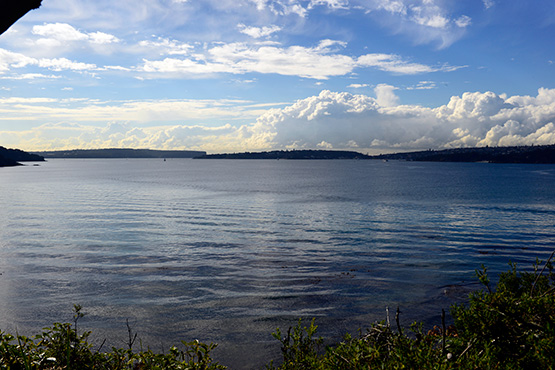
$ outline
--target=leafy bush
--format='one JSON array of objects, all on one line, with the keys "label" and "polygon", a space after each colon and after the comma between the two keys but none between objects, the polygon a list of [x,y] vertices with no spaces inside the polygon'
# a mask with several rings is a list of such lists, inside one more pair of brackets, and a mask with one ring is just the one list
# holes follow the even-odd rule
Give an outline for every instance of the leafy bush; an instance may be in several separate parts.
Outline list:
[{"label": "leafy bush", "polygon": [[510,271],[501,274],[495,292],[491,288],[486,267],[476,271],[478,278],[485,289],[471,293],[467,304],[454,305],[450,310],[456,325],[446,328],[444,311],[441,326],[424,333],[422,324],[414,323],[406,335],[399,324],[397,311],[397,331],[384,322],[375,324],[365,333],[355,337],[347,334],[341,343],[321,350],[321,338],[314,339],[316,328],[313,320],[309,327],[302,327],[301,321],[282,338],[279,328],[273,335],[282,343],[283,364],[276,368],[271,362],[266,369],[293,370],[313,369],[318,370],[406,369],[551,369],[555,367],[555,275],[551,261],[553,253],[540,271],[538,260],[532,272],[518,272],[516,264],[510,264]]},{"label": "leafy bush", "polygon": [[127,349],[113,348],[111,352],[93,351],[88,339],[91,332],[77,333],[77,322],[84,315],[81,311],[81,306],[74,304],[74,323],[56,323],[51,327],[45,328],[42,333],[32,338],[18,335],[14,336],[0,331],[0,369],[27,370],[97,369],[124,370],[122,369],[151,370],[163,369],[180,370],[221,370],[227,368],[212,360],[209,353],[217,346],[213,344],[205,344],[198,341],[186,342],[182,341],[183,349],[174,346],[170,348],[168,354],[161,354],[155,353],[150,350],[134,352],[132,348],[135,338],[131,334]]},{"label": "leafy bush", "polygon": [[485,267],[477,274],[487,290],[471,294],[468,306],[459,305],[452,308],[452,314],[462,341],[459,345],[464,344],[468,347],[466,357],[482,358],[490,363],[497,363],[500,367],[530,369],[545,369],[555,367],[555,275],[550,258],[540,271],[538,270],[539,262],[534,267],[533,272],[518,272],[515,264],[511,264],[511,270],[500,275],[500,280],[494,293],[491,288]]}]

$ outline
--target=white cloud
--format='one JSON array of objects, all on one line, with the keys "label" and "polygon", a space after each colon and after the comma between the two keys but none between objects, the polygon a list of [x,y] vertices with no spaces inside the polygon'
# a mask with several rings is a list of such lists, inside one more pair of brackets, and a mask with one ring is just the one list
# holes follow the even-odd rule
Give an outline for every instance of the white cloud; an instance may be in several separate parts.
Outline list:
[{"label": "white cloud", "polygon": [[367,87],[370,85],[367,84],[351,84],[347,86],[347,87],[351,88],[355,88],[355,89]]},{"label": "white cloud", "polygon": [[113,35],[101,32],[94,32],[87,35],[89,36],[89,41],[94,44],[108,44],[121,42],[118,38]]},{"label": "white cloud", "polygon": [[166,38],[158,37],[156,41],[152,41],[144,40],[139,42],[139,46],[147,48],[156,50],[162,55],[189,55],[194,48],[191,44],[185,43],[180,42],[176,40],[171,40]]},{"label": "white cloud", "polygon": [[35,25],[32,29],[32,33],[43,37],[37,40],[37,44],[44,46],[54,47],[63,45],[68,43],[80,41],[87,41],[93,44],[107,44],[121,42],[118,38],[113,35],[102,32],[85,33],[78,30],[72,26],[66,23],[46,23],[42,25]]},{"label": "white cloud", "polygon": [[494,6],[495,4],[496,3],[492,0],[483,0],[484,6],[487,10],[488,9]]},{"label": "white cloud", "polygon": [[316,145],[317,148],[324,149],[333,149],[333,145],[325,141],[322,141]]},{"label": "white cloud", "polygon": [[[220,44],[208,49],[202,54],[196,53],[193,57],[184,59],[172,58],[166,58],[162,60],[144,60],[144,64],[137,69],[141,71],[156,75],[156,77],[191,77],[195,75],[223,73],[242,74],[255,72],[265,74],[269,73],[317,79],[327,79],[333,76],[342,76],[351,73],[354,69],[371,67],[396,74],[418,74],[436,72],[449,72],[463,67],[446,65],[440,66],[430,66],[417,63],[407,62],[397,55],[387,54],[368,54],[355,58],[337,52],[346,46],[344,42],[332,40],[322,40],[317,46],[313,47],[292,46],[288,47],[281,47],[272,45],[239,43]],[[147,74],[143,77],[149,78]]]},{"label": "white cloud", "polygon": [[449,23],[449,19],[438,13],[436,8],[431,12],[425,11],[430,9],[419,7],[412,7],[412,13],[413,11],[412,19],[414,22],[420,25],[434,28],[445,29]]},{"label": "white cloud", "polygon": [[402,0],[381,0],[376,2],[372,8],[369,9],[373,10],[375,9],[378,10],[384,10],[388,12],[393,14],[406,15],[407,13],[407,7]]},{"label": "white cloud", "polygon": [[390,107],[398,105],[399,99],[394,92],[397,88],[393,86],[385,84],[378,84],[374,90],[376,95],[376,102],[381,106],[386,107]]},{"label": "white cloud", "polygon": [[455,23],[458,27],[463,28],[470,26],[472,22],[470,17],[464,15],[455,20]]},{"label": "white cloud", "polygon": [[423,0],[419,1],[409,0],[376,0],[371,2],[361,1],[357,1],[356,4],[367,11],[377,21],[386,28],[390,29],[394,32],[403,34],[412,39],[417,43],[431,43],[435,44],[440,48],[444,48],[449,46],[459,39],[465,34],[465,30],[471,23],[471,19],[469,16],[462,14],[457,15],[450,12],[446,2],[442,2],[433,0]]},{"label": "white cloud", "polygon": [[97,66],[93,64],[72,61],[66,58],[57,58],[51,59],[43,58],[38,61],[38,66],[43,68],[47,68],[54,71],[70,70],[77,71],[96,70]]},{"label": "white cloud", "polygon": [[381,70],[398,74],[417,74],[435,72],[441,71],[446,72],[453,71],[460,68],[464,68],[461,66],[450,66],[446,65],[437,67],[434,67],[417,63],[413,63],[403,60],[400,56],[391,54],[369,54],[358,57],[357,64],[364,67],[374,67]]},{"label": "white cloud", "polygon": [[61,76],[53,75],[48,75],[37,73],[26,73],[24,74],[19,74],[11,76],[4,76],[0,77],[0,79],[13,80],[26,80],[45,79],[57,79],[61,78]]},{"label": "white cloud", "polygon": [[232,121],[237,120],[243,121],[252,120],[264,112],[267,107],[254,105],[250,101],[234,100],[181,100],[173,99],[151,100],[126,100],[113,102],[87,99],[13,98],[0,98],[0,121],[8,121],[26,120],[32,122],[42,122],[55,120],[67,122],[71,121],[83,123],[117,121],[130,121],[142,123],[163,122],[196,122],[220,120]]},{"label": "white cloud", "polygon": [[0,49],[0,74],[13,68],[22,68],[28,65],[36,64],[36,59],[28,57],[22,54],[9,51],[4,49]]},{"label": "white cloud", "polygon": [[[42,68],[47,68],[54,71],[71,70],[76,71],[93,70],[97,68],[96,66],[97,65],[73,61],[66,58],[57,58],[51,59],[47,58],[37,59],[28,57],[22,54],[0,49],[0,74],[1,74],[14,68],[21,68],[29,66],[38,66]],[[29,73],[18,76],[12,76],[11,79],[30,79],[40,77],[44,77],[44,75],[33,73]],[[53,78],[53,76],[49,76],[48,78]]]},{"label": "white cloud", "polygon": [[[87,101],[76,102],[69,108],[73,101],[44,98],[0,98],[1,121],[36,120],[42,117],[58,121],[23,132],[0,131],[4,144],[31,149],[122,147],[135,147],[195,149],[215,152],[299,148],[353,149],[376,152],[472,146],[555,144],[555,89],[539,89],[537,96],[504,96],[489,92],[474,92],[452,97],[447,104],[432,109],[416,105],[400,105],[392,86],[380,85],[375,88],[376,97],[323,90],[319,95],[300,100],[284,108],[261,111],[243,101],[131,101],[114,104]],[[178,124],[149,127],[147,123],[162,119],[171,120],[222,118],[230,120],[235,116],[253,117],[256,112],[258,117],[254,123],[237,126],[224,123],[210,127],[197,124]],[[143,122],[139,128],[137,122]]]},{"label": "white cloud", "polygon": [[50,23],[52,24],[37,25],[32,28],[32,33],[46,38],[53,39],[60,41],[72,41],[87,40],[89,36],[79,31],[72,26],[68,24],[62,23]]},{"label": "white cloud", "polygon": [[189,76],[196,74],[226,73],[241,74],[254,72],[261,73],[272,73],[284,75],[298,76],[317,79],[326,79],[331,76],[344,75],[351,72],[355,65],[354,61],[349,56],[331,54],[330,46],[338,45],[338,42],[330,42],[326,40],[320,43],[317,47],[309,48],[294,46],[287,48],[281,48],[273,46],[251,46],[244,43],[233,43],[216,46],[208,50],[205,60],[167,58],[161,61],[153,61],[145,60],[141,70],[148,72],[154,72],[168,74],[178,74]]},{"label": "white cloud", "polygon": [[49,98],[26,98],[14,97],[10,97],[8,98],[0,98],[0,104],[23,104],[21,103],[27,104],[48,103],[53,103],[59,101],[57,99]]},{"label": "white cloud", "polygon": [[291,15],[295,15],[301,17],[305,17],[307,14],[307,10],[296,0],[250,0],[248,1],[254,4],[259,11],[269,10],[273,14],[283,16]]},{"label": "white cloud", "polygon": [[416,85],[407,87],[406,89],[409,90],[428,90],[437,88],[437,86],[435,82],[431,81],[419,81]]},{"label": "white cloud", "polygon": [[398,101],[394,95],[392,86],[382,85],[376,88],[376,98],[360,95],[323,91],[317,96],[301,100],[289,107],[271,110],[259,117],[256,124],[244,130],[244,137],[252,147],[265,148],[281,148],[295,146],[302,148],[315,148],[323,143],[336,149],[353,147],[351,141],[356,143],[358,147],[379,151],[411,150],[468,146],[555,144],[555,90],[539,89],[537,97],[517,96],[505,98],[491,92],[481,93],[466,93],[459,97],[453,97],[448,104],[437,108],[397,105]]},{"label": "white cloud", "polygon": [[325,6],[332,9],[348,9],[349,7],[349,1],[347,0],[311,0],[309,5],[308,7],[309,9],[313,8],[317,6]]},{"label": "white cloud", "polygon": [[281,30],[282,28],[274,25],[270,26],[258,27],[249,27],[243,24],[238,24],[239,31],[242,33],[254,38],[260,38],[269,36],[272,34]]}]

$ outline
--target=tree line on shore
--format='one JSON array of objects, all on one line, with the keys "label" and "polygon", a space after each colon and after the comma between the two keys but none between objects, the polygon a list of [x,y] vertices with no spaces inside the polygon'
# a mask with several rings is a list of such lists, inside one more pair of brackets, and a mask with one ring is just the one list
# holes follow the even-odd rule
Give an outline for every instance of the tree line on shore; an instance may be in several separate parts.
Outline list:
[{"label": "tree line on shore", "polygon": [[255,152],[208,154],[203,151],[132,149],[128,148],[96,149],[81,149],[27,153],[17,149],[7,149],[0,146],[0,166],[14,166],[23,161],[42,161],[47,158],[168,158],[221,159],[270,159],[277,160],[281,159],[296,160],[364,159],[414,161],[451,162],[523,163],[530,164],[555,164],[555,145],[536,146],[484,147],[431,150],[374,155],[369,155],[354,151],[332,150],[282,150]]}]

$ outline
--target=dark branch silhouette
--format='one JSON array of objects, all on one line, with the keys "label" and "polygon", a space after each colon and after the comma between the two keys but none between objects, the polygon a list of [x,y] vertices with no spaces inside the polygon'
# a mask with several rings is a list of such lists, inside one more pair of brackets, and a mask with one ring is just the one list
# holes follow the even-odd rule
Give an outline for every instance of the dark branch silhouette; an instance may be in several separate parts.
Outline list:
[{"label": "dark branch silhouette", "polygon": [[2,34],[18,20],[30,11],[39,8],[41,4],[42,0],[0,0],[0,34]]}]

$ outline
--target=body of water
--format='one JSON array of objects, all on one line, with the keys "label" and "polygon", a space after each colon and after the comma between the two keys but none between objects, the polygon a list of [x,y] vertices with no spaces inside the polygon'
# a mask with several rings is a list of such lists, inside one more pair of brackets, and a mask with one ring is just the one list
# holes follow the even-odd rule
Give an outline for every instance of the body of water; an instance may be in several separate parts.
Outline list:
[{"label": "body of water", "polygon": [[386,306],[393,312],[400,305],[402,322],[422,320],[430,324],[439,323],[439,313],[477,287],[473,271],[484,263],[494,275],[507,269],[509,260],[530,268],[537,257],[546,259],[555,245],[555,166],[470,163],[426,163],[335,160],[313,161],[146,159],[80,160],[52,160],[33,167],[0,168],[0,330],[31,334],[57,321],[71,321],[73,304],[81,304],[86,314],[80,326],[93,330],[93,340],[123,347],[127,339],[126,319],[146,345],[158,352],[184,339],[220,343],[214,355],[232,369],[260,368],[271,359],[280,357],[279,343],[270,336],[277,326],[286,329],[300,318],[316,318],[322,334],[331,340],[385,318]]}]

